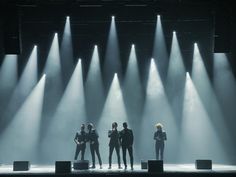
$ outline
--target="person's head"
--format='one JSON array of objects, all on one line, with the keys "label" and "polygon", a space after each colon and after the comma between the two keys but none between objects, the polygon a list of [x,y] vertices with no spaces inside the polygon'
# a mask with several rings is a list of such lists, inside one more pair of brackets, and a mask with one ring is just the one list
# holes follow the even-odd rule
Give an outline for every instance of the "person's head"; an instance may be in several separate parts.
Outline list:
[{"label": "person's head", "polygon": [[117,122],[113,122],[112,125],[113,130],[115,127],[115,130],[118,126]]},{"label": "person's head", "polygon": [[164,126],[160,123],[158,123],[154,126],[158,129],[156,130],[162,131],[163,127]]},{"label": "person's head", "polygon": [[85,124],[81,124],[81,131],[84,131],[85,129]]},{"label": "person's head", "polygon": [[123,128],[126,129],[127,129],[128,125],[127,122],[124,122],[123,124]]},{"label": "person's head", "polygon": [[90,123],[87,125],[87,129],[90,131],[91,131],[93,127],[94,127],[92,123]]}]

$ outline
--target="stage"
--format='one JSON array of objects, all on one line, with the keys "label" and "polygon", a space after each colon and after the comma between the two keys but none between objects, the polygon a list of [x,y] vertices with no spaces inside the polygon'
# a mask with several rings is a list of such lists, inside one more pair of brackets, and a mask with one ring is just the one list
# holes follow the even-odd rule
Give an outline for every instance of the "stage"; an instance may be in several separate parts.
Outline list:
[{"label": "stage", "polygon": [[236,166],[231,165],[213,164],[212,166],[212,170],[197,170],[194,164],[164,164],[164,173],[149,173],[147,169],[141,169],[141,165],[135,165],[132,171],[129,166],[127,170],[117,168],[117,165],[113,165],[112,169],[108,169],[108,165],[103,165],[103,169],[99,169],[98,165],[96,169],[82,170],[74,170],[72,169],[71,173],[67,173],[63,174],[55,173],[55,165],[34,165],[32,164],[29,171],[13,171],[13,165],[8,165],[0,164],[0,176],[78,176],[76,175],[83,176],[138,176],[192,176],[236,176]]}]

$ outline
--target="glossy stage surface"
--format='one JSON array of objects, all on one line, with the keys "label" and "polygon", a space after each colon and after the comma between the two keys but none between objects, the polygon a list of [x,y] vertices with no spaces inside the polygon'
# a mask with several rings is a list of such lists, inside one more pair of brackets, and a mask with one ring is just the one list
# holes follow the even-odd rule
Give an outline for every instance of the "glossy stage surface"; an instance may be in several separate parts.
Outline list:
[{"label": "glossy stage surface", "polygon": [[0,175],[3,176],[32,176],[30,175],[37,176],[105,176],[109,175],[113,176],[157,176],[155,175],[162,176],[236,176],[236,165],[230,165],[212,164],[212,170],[200,170],[196,169],[194,164],[164,164],[164,173],[150,173],[145,169],[141,169],[141,165],[134,165],[134,170],[131,170],[129,166],[127,170],[122,169],[118,169],[117,165],[112,165],[112,169],[108,169],[108,165],[105,164],[101,170],[98,165],[96,169],[82,170],[76,170],[72,169],[71,173],[59,174],[55,172],[55,165],[34,165],[33,163],[28,171],[13,171],[13,165],[9,165],[1,164],[0,167]]}]

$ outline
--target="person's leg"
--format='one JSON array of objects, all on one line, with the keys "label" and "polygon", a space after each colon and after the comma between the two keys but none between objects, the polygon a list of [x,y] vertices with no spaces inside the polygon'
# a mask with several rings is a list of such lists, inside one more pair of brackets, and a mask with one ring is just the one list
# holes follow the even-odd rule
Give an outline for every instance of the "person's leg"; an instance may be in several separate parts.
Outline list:
[{"label": "person's leg", "polygon": [[81,160],[84,160],[84,157],[86,146],[81,146]]},{"label": "person's leg", "polygon": [[90,145],[91,154],[92,158],[92,168],[95,168],[95,149],[94,145]]},{"label": "person's leg", "polygon": [[112,157],[113,149],[114,151],[114,146],[109,146],[109,168],[111,168]]},{"label": "person's leg", "polygon": [[78,144],[76,147],[75,157],[74,155],[74,160],[77,160],[80,150]]},{"label": "person's leg", "polygon": [[115,145],[116,155],[117,153],[118,164],[119,168],[121,168],[120,157],[120,148],[118,144],[116,147]]},{"label": "person's leg", "polygon": [[101,169],[102,165],[102,161],[100,155],[99,149],[99,145],[96,145],[95,147],[95,151],[97,155],[100,167]]},{"label": "person's leg", "polygon": [[125,166],[125,170],[127,167],[126,154],[126,148],[127,147],[123,146],[122,147],[123,161]]},{"label": "person's leg", "polygon": [[131,168],[133,171],[133,147],[131,146],[129,147],[128,148],[129,155],[130,157]]},{"label": "person's leg", "polygon": [[159,143],[156,143],[156,148],[155,146],[156,150],[156,160],[159,160],[159,151],[160,147]]},{"label": "person's leg", "polygon": [[162,161],[164,158],[164,144],[163,142],[160,146],[160,155]]}]

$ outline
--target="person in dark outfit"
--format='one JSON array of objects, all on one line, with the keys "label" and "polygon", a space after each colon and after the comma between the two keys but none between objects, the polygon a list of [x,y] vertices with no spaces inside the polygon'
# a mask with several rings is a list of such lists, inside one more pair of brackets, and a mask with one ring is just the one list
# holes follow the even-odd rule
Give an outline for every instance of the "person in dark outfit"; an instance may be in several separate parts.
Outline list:
[{"label": "person in dark outfit", "polygon": [[[156,126],[157,130],[154,134],[154,139],[156,142],[155,146],[156,154],[156,159],[158,160],[163,160],[164,150],[164,141],[167,140],[166,132],[164,131],[163,130],[163,125],[160,123],[158,123],[154,126]],[[160,156],[160,159],[159,158]]]},{"label": "person in dark outfit", "polygon": [[93,124],[91,123],[90,122],[87,126],[88,130],[87,139],[89,141],[90,145],[90,149],[92,157],[92,167],[90,168],[95,168],[95,152],[96,152],[98,159],[100,167],[101,170],[102,168],[102,163],[99,150],[98,134],[94,128]]},{"label": "person in dark outfit", "polygon": [[87,136],[85,130],[85,124],[83,124],[82,123],[80,132],[77,132],[75,136],[74,140],[77,145],[75,155],[74,160],[77,160],[79,154],[81,151],[81,160],[84,160],[84,157],[86,145],[86,138]]},{"label": "person in dark outfit", "polygon": [[123,128],[124,128],[120,133],[120,140],[122,148],[123,158],[124,163],[125,167],[125,169],[127,169],[126,152],[127,149],[130,157],[131,169],[132,171],[133,169],[133,142],[134,136],[133,138],[133,133],[131,129],[128,129],[128,126],[126,122],[123,123]]},{"label": "person in dark outfit", "polygon": [[117,129],[118,124],[115,122],[113,122],[112,125],[112,130],[109,130],[108,133],[108,137],[110,138],[109,147],[109,169],[111,169],[112,154],[114,149],[115,148],[117,156],[118,162],[118,168],[121,169],[120,160],[120,146],[119,137],[119,133]]}]

